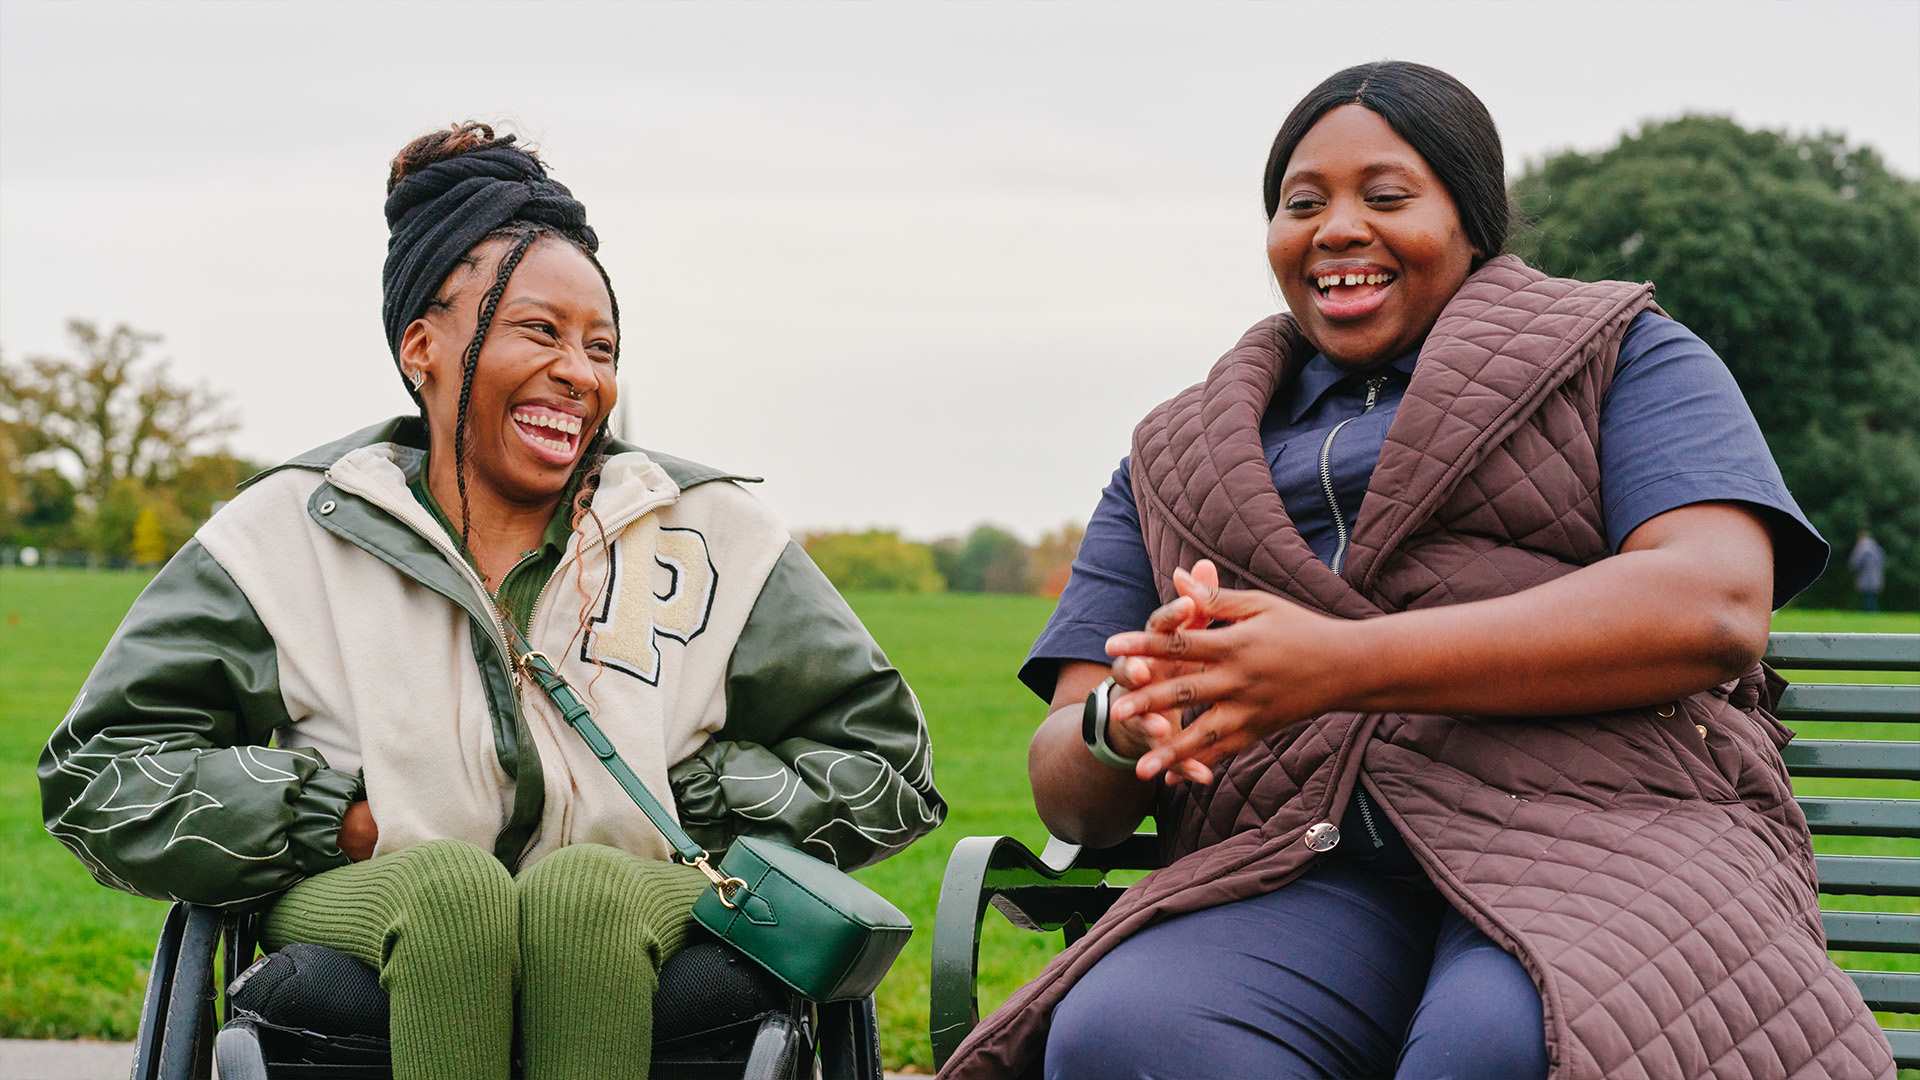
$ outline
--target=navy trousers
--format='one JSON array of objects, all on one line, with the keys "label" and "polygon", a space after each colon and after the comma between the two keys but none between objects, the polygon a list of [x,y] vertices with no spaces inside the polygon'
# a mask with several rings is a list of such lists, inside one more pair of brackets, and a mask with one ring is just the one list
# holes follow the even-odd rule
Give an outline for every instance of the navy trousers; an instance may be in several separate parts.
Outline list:
[{"label": "navy trousers", "polygon": [[1098,962],[1055,1009],[1045,1057],[1045,1080],[1328,1077],[1487,1078],[1545,1077],[1547,1066],[1540,998],[1525,969],[1446,902],[1422,876],[1383,863],[1412,862],[1389,831],[1389,844],[1343,829],[1350,857],[1334,857],[1275,893],[1176,917],[1135,934]]}]

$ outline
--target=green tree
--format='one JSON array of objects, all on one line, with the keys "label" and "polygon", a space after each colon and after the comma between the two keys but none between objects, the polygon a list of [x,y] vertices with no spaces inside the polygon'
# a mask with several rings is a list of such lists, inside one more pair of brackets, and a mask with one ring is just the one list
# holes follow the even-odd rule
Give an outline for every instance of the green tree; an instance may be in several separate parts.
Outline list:
[{"label": "green tree", "polygon": [[802,537],[803,548],[838,589],[920,593],[944,591],[946,583],[935,567],[933,556],[927,545],[903,539],[897,532],[889,530],[869,530],[862,532],[821,532]]},{"label": "green tree", "polygon": [[181,463],[166,486],[171,499],[182,515],[194,522],[202,522],[211,515],[217,505],[234,497],[240,484],[248,478],[263,470],[266,466],[222,451],[192,456]]},{"label": "green tree", "polygon": [[68,478],[50,467],[25,472],[18,477],[22,508],[14,528],[0,539],[12,543],[48,548],[67,548],[82,542],[75,532],[78,516],[76,488]]},{"label": "green tree", "polygon": [[933,555],[938,568],[951,590],[968,592],[1029,593],[1033,583],[1026,545],[1010,531],[991,524],[980,524],[963,539],[949,538],[933,544]]},{"label": "green tree", "polygon": [[236,429],[220,398],[209,390],[174,383],[164,361],[150,361],[145,354],[160,338],[121,324],[105,332],[88,320],[73,319],[66,325],[75,354],[71,357],[32,356],[17,365],[0,357],[0,423],[11,428],[19,455],[29,464],[52,464],[78,475],[81,503],[91,511],[103,505],[118,482],[131,479],[154,489],[167,484],[199,448]]},{"label": "green tree", "polygon": [[[1557,154],[1529,167],[1513,186],[1514,201],[1534,223],[1515,238],[1516,251],[1551,274],[1654,281],[1662,306],[1716,348],[1740,384],[1797,499],[1842,557],[1860,525],[1871,524],[1889,553],[1888,604],[1920,607],[1920,272],[1920,184],[1890,172],[1871,148],[1849,146],[1838,135],[1796,136],[1744,129],[1727,118],[1692,116],[1648,125],[1605,152]],[[1835,570],[1808,595],[1809,602],[1841,602],[1850,589],[1846,574]]]}]

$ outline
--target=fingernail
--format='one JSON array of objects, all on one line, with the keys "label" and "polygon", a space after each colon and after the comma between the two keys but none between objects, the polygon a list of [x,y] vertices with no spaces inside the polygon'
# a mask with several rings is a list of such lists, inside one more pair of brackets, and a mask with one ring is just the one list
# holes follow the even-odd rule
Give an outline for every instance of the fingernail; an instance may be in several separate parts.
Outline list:
[{"label": "fingernail", "polygon": [[1131,702],[1123,698],[1112,704],[1110,716],[1111,720],[1124,720],[1133,715],[1134,709]]}]

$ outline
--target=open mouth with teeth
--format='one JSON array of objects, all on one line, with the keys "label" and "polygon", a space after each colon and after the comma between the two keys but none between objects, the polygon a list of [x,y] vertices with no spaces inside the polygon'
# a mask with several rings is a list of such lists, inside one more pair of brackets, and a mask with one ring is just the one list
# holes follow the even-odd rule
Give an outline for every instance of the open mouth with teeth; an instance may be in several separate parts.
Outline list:
[{"label": "open mouth with teeth", "polygon": [[1376,268],[1348,272],[1318,273],[1310,279],[1314,285],[1321,314],[1332,320],[1357,319],[1370,314],[1382,305],[1390,288],[1397,279],[1397,274]]},{"label": "open mouth with teeth", "polygon": [[510,414],[515,429],[521,437],[543,460],[556,465],[570,464],[576,456],[580,445],[583,422],[581,418],[564,412],[539,406],[521,406],[512,410]]}]

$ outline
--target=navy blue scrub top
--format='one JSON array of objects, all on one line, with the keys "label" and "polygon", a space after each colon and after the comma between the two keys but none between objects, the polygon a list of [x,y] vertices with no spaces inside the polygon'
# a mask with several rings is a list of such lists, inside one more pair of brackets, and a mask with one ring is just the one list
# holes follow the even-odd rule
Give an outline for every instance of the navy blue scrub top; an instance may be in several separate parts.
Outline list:
[{"label": "navy blue scrub top", "polygon": [[[1708,345],[1679,322],[1645,311],[1632,321],[1622,341],[1615,375],[1601,406],[1600,433],[1603,515],[1609,544],[1614,552],[1639,525],[1666,511],[1701,502],[1730,501],[1757,508],[1770,527],[1775,550],[1774,606],[1781,606],[1821,575],[1829,548],[1790,495],[1750,410],[1726,366]],[[1290,393],[1278,394],[1263,418],[1260,432],[1277,491],[1301,535],[1324,562],[1339,569],[1372,472],[1418,357],[1417,351],[1364,375],[1347,373],[1320,354],[1306,364]],[[1103,643],[1114,633],[1140,629],[1159,603],[1130,483],[1128,461],[1123,458],[1095,509],[1059,603],[1020,671],[1020,679],[1041,698],[1050,700],[1061,661],[1108,662]]]}]

